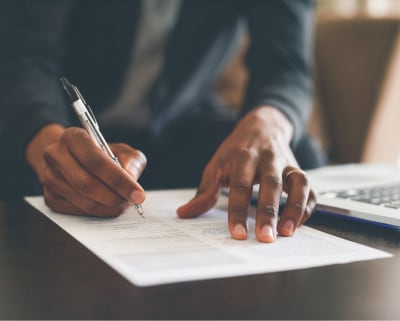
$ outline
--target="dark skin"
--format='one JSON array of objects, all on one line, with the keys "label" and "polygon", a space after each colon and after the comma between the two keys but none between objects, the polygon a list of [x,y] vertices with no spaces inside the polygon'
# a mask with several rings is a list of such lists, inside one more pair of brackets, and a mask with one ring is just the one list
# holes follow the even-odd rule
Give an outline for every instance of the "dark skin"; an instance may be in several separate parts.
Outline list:
[{"label": "dark skin", "polygon": [[[228,224],[230,233],[233,239],[242,240],[247,239],[247,212],[254,184],[260,184],[259,200],[256,212],[256,224],[255,233],[258,240],[262,242],[274,242],[277,233],[290,237],[299,226],[309,218],[315,205],[315,195],[304,172],[297,170],[298,166],[289,146],[293,131],[290,122],[277,110],[269,106],[260,106],[243,117],[232,132],[219,147],[205,168],[199,188],[194,198],[177,209],[178,217],[189,218],[199,216],[215,206],[222,187],[229,187]],[[66,129],[57,124],[48,124],[31,140],[26,152],[26,159],[36,173],[43,186],[45,203],[54,211],[78,215],[90,215],[108,217],[118,216],[129,206],[129,202],[142,203],[145,199],[145,191],[137,181],[146,165],[146,157],[142,152],[125,144],[110,144],[111,148],[120,161],[122,168],[101,150],[84,129],[71,127]],[[283,189],[288,195],[288,199],[279,221],[278,216],[279,201]]]}]

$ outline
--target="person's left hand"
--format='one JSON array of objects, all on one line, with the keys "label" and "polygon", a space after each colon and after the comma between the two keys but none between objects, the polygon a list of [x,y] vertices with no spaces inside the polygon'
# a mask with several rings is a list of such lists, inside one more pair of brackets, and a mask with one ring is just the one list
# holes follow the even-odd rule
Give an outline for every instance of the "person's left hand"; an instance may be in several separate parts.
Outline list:
[{"label": "person's left hand", "polygon": [[[247,239],[248,231],[247,223],[248,211],[254,184],[260,183],[258,203],[256,213],[256,222],[255,233],[258,240],[262,242],[273,242],[276,237],[276,232],[285,236],[290,236],[295,232],[296,228],[302,224],[310,217],[316,202],[316,197],[304,172],[300,170],[289,145],[293,130],[292,126],[284,115],[274,108],[267,106],[262,106],[248,113],[237,125],[233,131],[220,146],[205,168],[199,188],[195,197],[176,211],[180,218],[189,218],[198,216],[206,212],[216,204],[222,187],[229,187],[228,224],[232,238],[240,240]],[[279,204],[282,190],[288,194],[286,204],[278,223],[278,216]]]}]

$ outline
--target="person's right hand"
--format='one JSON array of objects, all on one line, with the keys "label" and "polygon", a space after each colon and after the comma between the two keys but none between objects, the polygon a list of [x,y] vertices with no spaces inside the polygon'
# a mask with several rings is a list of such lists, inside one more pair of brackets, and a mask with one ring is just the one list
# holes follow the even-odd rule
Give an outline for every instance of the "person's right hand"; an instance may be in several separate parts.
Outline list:
[{"label": "person's right hand", "polygon": [[110,148],[119,160],[123,168],[118,165],[104,152],[98,146],[84,129],[75,127],[66,129],[57,124],[50,124],[43,128],[31,141],[27,148],[26,159],[36,173],[43,187],[44,198],[47,205],[54,211],[63,213],[113,217],[120,215],[130,203],[142,203],[145,198],[145,191],[137,181],[146,165],[146,158],[143,153],[125,144],[110,144]]}]

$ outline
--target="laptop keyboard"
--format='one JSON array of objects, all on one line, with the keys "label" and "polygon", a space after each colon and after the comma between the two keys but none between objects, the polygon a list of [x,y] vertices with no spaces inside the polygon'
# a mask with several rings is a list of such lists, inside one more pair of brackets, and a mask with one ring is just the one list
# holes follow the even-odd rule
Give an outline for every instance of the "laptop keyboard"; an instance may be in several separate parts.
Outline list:
[{"label": "laptop keyboard", "polygon": [[400,183],[391,185],[387,185],[380,187],[376,187],[357,189],[350,189],[339,191],[322,193],[321,195],[335,197],[357,201],[376,205],[383,206],[396,209],[400,209]]}]

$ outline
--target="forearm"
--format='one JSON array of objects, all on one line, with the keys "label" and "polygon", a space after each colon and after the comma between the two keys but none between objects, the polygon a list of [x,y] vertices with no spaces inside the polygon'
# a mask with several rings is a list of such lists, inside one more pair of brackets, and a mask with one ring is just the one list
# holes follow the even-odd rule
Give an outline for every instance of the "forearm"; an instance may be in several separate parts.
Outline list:
[{"label": "forearm", "polygon": [[292,143],[296,143],[304,131],[311,111],[313,82],[312,71],[312,46],[313,8],[310,1],[297,1],[283,0],[281,1],[263,1],[253,2],[247,15],[251,40],[251,44],[246,59],[250,75],[245,106],[246,113],[249,109],[262,105],[270,105],[278,109],[289,119],[293,126],[293,136]]},{"label": "forearm", "polygon": [[[62,69],[60,65],[65,49],[64,37],[68,19],[74,2],[65,0],[59,1],[3,1],[0,13],[0,19],[2,23],[0,27],[0,40],[8,45],[0,47],[0,111],[0,140],[8,152],[3,162],[7,166],[13,166],[14,170],[20,172],[30,170],[26,161],[26,154],[27,146],[38,132],[49,124],[59,123],[69,127],[70,112],[65,102],[65,96],[58,80]],[[46,138],[51,139],[50,135]]]}]

